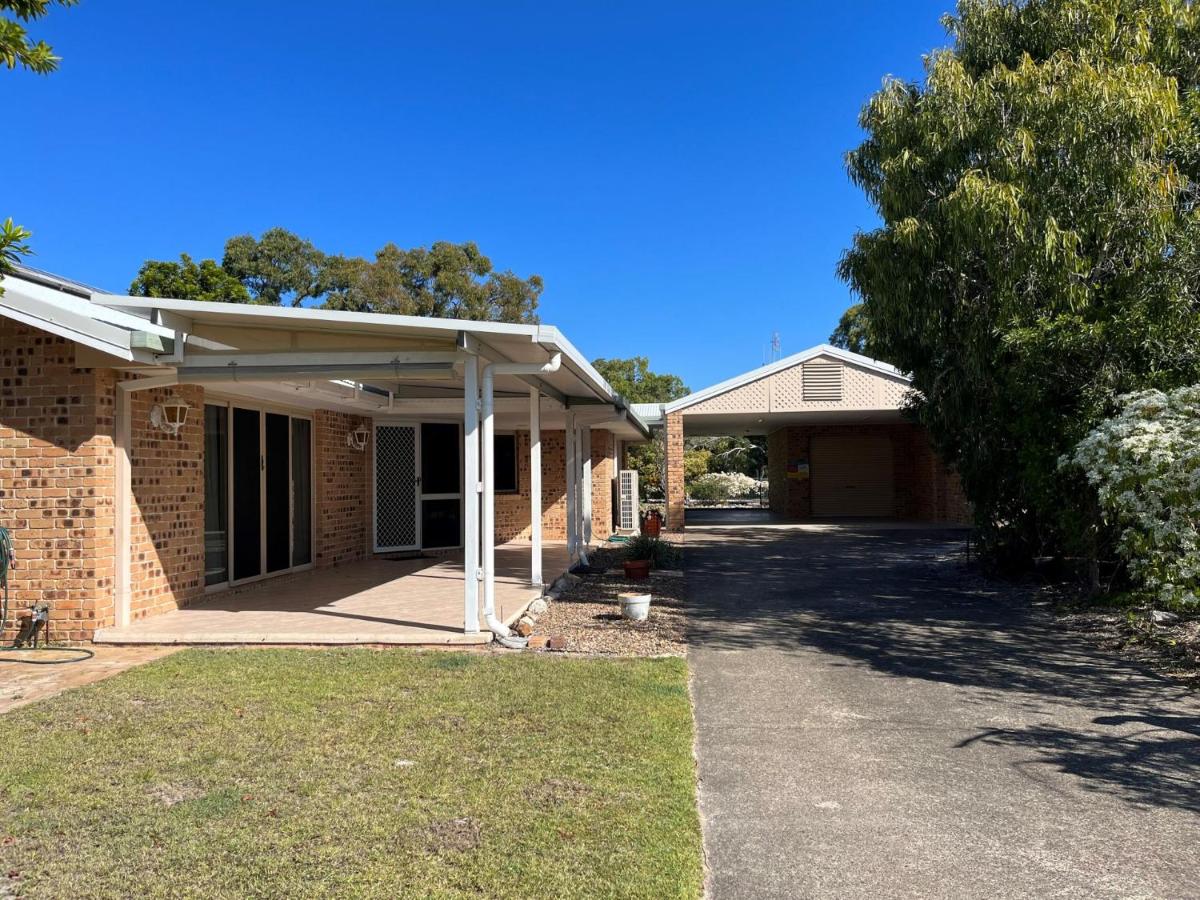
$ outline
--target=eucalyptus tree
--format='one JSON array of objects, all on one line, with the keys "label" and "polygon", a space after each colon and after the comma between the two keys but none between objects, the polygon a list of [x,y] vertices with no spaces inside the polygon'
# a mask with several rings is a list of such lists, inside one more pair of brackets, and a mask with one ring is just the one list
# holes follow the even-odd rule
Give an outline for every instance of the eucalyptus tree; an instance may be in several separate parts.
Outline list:
[{"label": "eucalyptus tree", "polygon": [[1093,492],[1057,468],[1058,459],[1115,407],[1116,396],[1135,389],[1171,387],[1200,380],[1200,316],[1196,288],[1200,265],[1200,99],[1200,11],[1183,0],[964,0],[945,21],[952,45],[927,57],[923,82],[887,81],[861,112],[864,143],[848,155],[848,172],[878,210],[881,227],[856,235],[839,271],[861,298],[875,352],[912,374],[919,395],[914,408],[941,450],[958,469],[991,547],[1025,554],[1069,549],[1087,531],[1095,512]]}]

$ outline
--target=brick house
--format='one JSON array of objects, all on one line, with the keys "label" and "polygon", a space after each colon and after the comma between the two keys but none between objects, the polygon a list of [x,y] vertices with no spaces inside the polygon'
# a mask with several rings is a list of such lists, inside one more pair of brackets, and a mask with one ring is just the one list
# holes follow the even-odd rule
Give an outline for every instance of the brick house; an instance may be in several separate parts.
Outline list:
[{"label": "brick house", "polygon": [[[386,596],[408,618],[469,642],[507,633],[498,608],[523,602],[613,530],[613,483],[623,442],[647,440],[649,429],[556,328],[543,325],[518,325],[118,296],[27,268],[4,279],[0,307],[0,526],[10,529],[18,561],[9,576],[13,610],[48,602],[54,638],[139,640],[137,631],[216,597],[241,616],[277,601],[283,608],[307,591],[328,593],[316,631],[350,620],[379,618],[335,606],[347,597]],[[2,636],[12,640],[17,622],[11,612]]]},{"label": "brick house", "polygon": [[972,515],[956,476],[936,454],[923,427],[905,419],[901,411],[912,386],[908,377],[890,365],[831,346],[820,345],[701,390],[668,404],[637,404],[636,411],[646,423],[665,431],[667,521],[670,528],[683,529],[685,519],[684,436],[734,435],[766,436],[770,511],[777,517],[798,520],[821,518],[887,518],[931,522],[966,523]]}]

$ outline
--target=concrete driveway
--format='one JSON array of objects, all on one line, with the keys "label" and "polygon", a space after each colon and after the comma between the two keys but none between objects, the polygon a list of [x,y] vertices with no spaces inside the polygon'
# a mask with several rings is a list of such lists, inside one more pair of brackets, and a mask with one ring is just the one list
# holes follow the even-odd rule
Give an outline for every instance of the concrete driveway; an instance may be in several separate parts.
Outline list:
[{"label": "concrete driveway", "polygon": [[691,657],[697,720],[702,813],[713,897],[1200,897],[1200,706],[1194,694],[1059,631],[1048,612],[963,570],[961,535],[949,531],[876,529],[866,524],[822,529],[780,525],[695,526],[689,518],[689,597],[696,610]]}]

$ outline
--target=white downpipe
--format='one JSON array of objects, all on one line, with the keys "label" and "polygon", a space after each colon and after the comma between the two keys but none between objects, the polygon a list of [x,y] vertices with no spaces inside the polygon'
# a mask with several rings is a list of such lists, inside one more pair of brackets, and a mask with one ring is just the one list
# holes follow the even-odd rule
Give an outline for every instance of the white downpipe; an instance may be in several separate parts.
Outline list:
[{"label": "white downpipe", "polygon": [[554,372],[561,367],[561,354],[556,353],[547,364],[491,363],[484,367],[482,379],[482,431],[481,435],[482,453],[482,543],[484,618],[489,628],[505,646],[523,647],[526,640],[513,636],[509,628],[495,615],[495,539],[494,522],[495,518],[494,467],[494,379],[497,374],[520,375],[535,375]]},{"label": "white downpipe", "polygon": [[590,451],[590,439],[585,446],[585,435],[590,436],[590,427],[581,427],[576,430],[574,443],[576,456],[574,469],[575,475],[576,505],[576,531],[577,553],[580,565],[589,567],[590,563],[587,553],[587,549],[590,538],[590,510],[591,506],[590,493],[591,484],[590,479],[591,464]]},{"label": "white downpipe", "polygon": [[530,482],[531,530],[531,584],[539,586],[543,585],[542,535],[542,461],[540,431],[540,393],[537,387],[532,387],[529,392],[530,398],[529,424],[530,430]]},{"label": "white downpipe", "polygon": [[565,447],[567,534],[568,562],[569,568],[574,568],[578,546],[577,517],[577,487],[575,451],[576,441],[575,415],[569,408],[565,414]]},{"label": "white downpipe", "polygon": [[478,386],[478,356],[472,355],[464,364],[464,524],[464,633],[476,634],[480,631],[479,590],[481,571],[479,563],[480,545],[480,473],[479,430],[480,398]]},{"label": "white downpipe", "polygon": [[582,457],[581,496],[581,551],[586,565],[586,552],[592,541],[593,537],[592,515],[593,511],[593,485],[592,476],[593,472],[591,430],[590,426],[584,426],[581,430],[580,452]]}]

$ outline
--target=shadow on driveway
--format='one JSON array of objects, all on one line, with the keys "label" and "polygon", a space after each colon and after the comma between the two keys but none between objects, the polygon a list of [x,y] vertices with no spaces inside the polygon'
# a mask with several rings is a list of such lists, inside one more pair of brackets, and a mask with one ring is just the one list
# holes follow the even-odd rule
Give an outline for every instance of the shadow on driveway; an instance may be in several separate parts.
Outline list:
[{"label": "shadow on driveway", "polygon": [[[688,531],[688,580],[702,771],[705,751],[706,708],[797,729],[779,751],[805,746],[807,754],[845,754],[847,746],[820,711],[834,708],[836,715],[880,722],[884,740],[850,747],[870,761],[887,754],[888,777],[902,781],[934,757],[952,776],[909,786],[914,797],[931,794],[956,815],[975,816],[1012,798],[1012,827],[1020,834],[1021,803],[1033,808],[1063,791],[1057,802],[1081,817],[1079,827],[1121,839],[1108,806],[1090,810],[1084,797],[1102,795],[1131,809],[1184,811],[1191,817],[1170,820],[1171,828],[1191,826],[1193,838],[1200,838],[1200,705],[1192,692],[1135,664],[1113,657],[1058,628],[1049,609],[1032,604],[1027,590],[986,580],[965,567],[963,535],[954,532],[877,530],[865,525],[826,531],[752,526]],[[846,781],[842,763],[817,756],[803,760],[814,771],[795,786],[801,790]],[[721,791],[738,789],[737,779],[723,771],[712,779]],[[890,746],[890,730],[912,728],[914,736]],[[721,797],[709,794],[709,813],[720,814]],[[738,765],[739,753],[732,745],[723,764]],[[772,688],[771,683],[796,685],[792,692]],[[777,760],[780,774],[797,762]],[[1047,766],[1060,777],[1048,784]],[[799,803],[791,814],[809,815]],[[837,739],[822,747],[827,732]],[[929,828],[944,824],[931,816]]]}]

